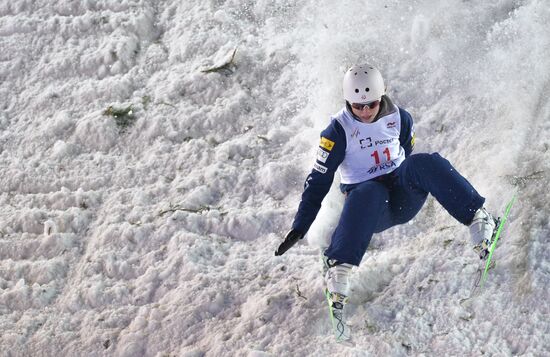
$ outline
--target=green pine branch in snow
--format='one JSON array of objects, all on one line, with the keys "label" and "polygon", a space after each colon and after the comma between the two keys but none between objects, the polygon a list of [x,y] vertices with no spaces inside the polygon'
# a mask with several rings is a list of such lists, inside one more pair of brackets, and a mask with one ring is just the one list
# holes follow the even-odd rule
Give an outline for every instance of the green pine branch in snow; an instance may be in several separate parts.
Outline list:
[{"label": "green pine branch in snow", "polygon": [[134,123],[136,119],[131,105],[124,107],[109,106],[103,113],[103,115],[109,116],[114,119],[117,126],[122,133],[124,131]]}]

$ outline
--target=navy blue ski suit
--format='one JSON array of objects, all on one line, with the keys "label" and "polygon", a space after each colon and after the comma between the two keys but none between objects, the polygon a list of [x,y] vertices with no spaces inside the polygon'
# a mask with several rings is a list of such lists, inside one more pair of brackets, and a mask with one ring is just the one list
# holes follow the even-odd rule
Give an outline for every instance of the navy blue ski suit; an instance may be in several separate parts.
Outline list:
[{"label": "navy blue ski suit", "polygon": [[[476,211],[483,206],[485,199],[481,197],[469,182],[445,159],[437,153],[411,155],[414,143],[413,121],[411,115],[402,108],[398,108],[401,119],[399,142],[405,153],[405,158],[398,167],[389,173],[356,184],[341,184],[340,189],[346,196],[344,205],[339,222],[332,236],[331,243],[324,255],[341,263],[359,265],[373,235],[396,225],[408,222],[419,212],[429,193],[457,220],[466,225],[470,224]],[[346,133],[339,121],[333,119],[330,124],[321,134],[321,146],[326,139],[331,143],[330,154],[318,161],[305,182],[301,201],[292,226],[293,229],[304,234],[308,231],[319,211],[322,201],[330,189],[336,170],[344,160],[346,153]],[[387,96],[383,95],[376,121],[387,115],[389,110],[395,107]],[[351,114],[351,109],[348,104],[346,109]]]}]

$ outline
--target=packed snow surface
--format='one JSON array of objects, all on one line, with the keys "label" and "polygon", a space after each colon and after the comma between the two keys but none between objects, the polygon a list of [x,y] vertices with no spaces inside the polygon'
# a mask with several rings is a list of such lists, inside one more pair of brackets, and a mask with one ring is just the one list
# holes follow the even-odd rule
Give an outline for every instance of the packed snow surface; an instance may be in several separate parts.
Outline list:
[{"label": "packed snow surface", "polygon": [[[0,3],[0,356],[382,356],[433,355],[550,356],[550,189],[550,8],[547,0],[444,1],[426,0],[317,1],[233,0],[120,0],[51,1],[7,0]],[[468,229],[453,220],[432,197],[412,222],[375,235],[360,267],[354,269],[349,317],[355,345],[336,344],[331,334],[320,269],[319,248],[329,239],[343,201],[335,182],[307,239],[279,258],[272,254],[292,223],[306,177],[314,162],[319,133],[342,106],[341,81],[347,66],[366,62],[376,65],[385,76],[390,97],[414,116],[417,139],[416,152],[437,152],[449,159],[486,199],[489,210],[499,215],[516,191],[518,197],[494,258],[497,262],[483,290],[472,291],[480,263],[469,242]]]}]

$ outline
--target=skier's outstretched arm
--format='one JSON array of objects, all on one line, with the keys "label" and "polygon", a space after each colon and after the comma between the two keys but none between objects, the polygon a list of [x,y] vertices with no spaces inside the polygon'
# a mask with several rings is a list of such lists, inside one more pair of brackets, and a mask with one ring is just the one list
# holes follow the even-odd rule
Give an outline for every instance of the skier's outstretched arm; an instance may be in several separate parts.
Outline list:
[{"label": "skier's outstretched arm", "polygon": [[332,120],[331,124],[322,132],[316,160],[313,169],[306,179],[301,201],[291,229],[275,253],[275,255],[281,255],[289,249],[296,243],[305,236],[320,210],[322,201],[330,189],[336,170],[344,158],[346,146],[346,140],[344,130],[336,120]]}]

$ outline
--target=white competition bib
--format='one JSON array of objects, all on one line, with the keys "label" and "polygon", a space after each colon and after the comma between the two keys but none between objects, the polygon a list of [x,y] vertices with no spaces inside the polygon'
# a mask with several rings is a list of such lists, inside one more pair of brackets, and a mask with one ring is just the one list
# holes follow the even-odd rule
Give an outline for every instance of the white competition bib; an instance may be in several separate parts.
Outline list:
[{"label": "white competition bib", "polygon": [[345,157],[340,167],[341,183],[346,184],[352,184],[362,182],[394,171],[405,160],[405,153],[400,144],[399,138],[401,129],[401,120],[398,108],[395,106],[395,111],[381,118],[373,123],[363,123],[353,118],[351,113],[344,109],[334,118],[342,125],[345,131],[347,143]]}]

